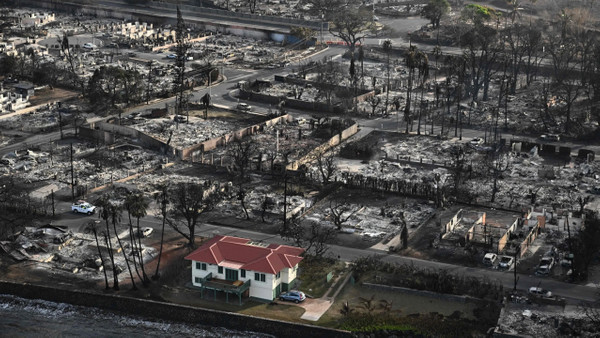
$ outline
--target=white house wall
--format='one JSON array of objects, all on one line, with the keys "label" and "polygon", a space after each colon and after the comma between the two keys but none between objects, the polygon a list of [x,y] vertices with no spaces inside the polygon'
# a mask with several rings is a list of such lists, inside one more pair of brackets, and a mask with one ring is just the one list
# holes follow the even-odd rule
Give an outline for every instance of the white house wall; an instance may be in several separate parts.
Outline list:
[{"label": "white house wall", "polygon": [[297,264],[295,268],[287,268],[281,271],[281,283],[284,283],[289,284],[296,279],[297,273]]},{"label": "white house wall", "polygon": [[247,277],[251,277],[252,280],[250,290],[250,297],[252,297],[269,300],[273,300],[273,290],[275,287],[274,275],[270,274],[265,274],[265,282],[258,281],[254,280],[254,271],[247,271]]},{"label": "white house wall", "polygon": [[[241,273],[238,269],[238,279],[244,282],[251,280],[250,293],[250,297],[252,297],[269,300],[273,300],[273,291],[282,280],[283,276],[283,271],[280,279],[278,281],[273,274],[265,273],[265,282],[258,281],[254,280],[255,271],[246,270],[246,277],[241,277]],[[196,269],[196,265],[197,261],[192,261],[192,283],[194,286],[201,287],[200,283],[196,283],[195,277],[204,278],[210,273],[212,273],[212,278],[225,279],[225,267],[223,267],[223,273],[219,274],[218,271],[218,265],[211,265],[206,262],[207,270]]]}]

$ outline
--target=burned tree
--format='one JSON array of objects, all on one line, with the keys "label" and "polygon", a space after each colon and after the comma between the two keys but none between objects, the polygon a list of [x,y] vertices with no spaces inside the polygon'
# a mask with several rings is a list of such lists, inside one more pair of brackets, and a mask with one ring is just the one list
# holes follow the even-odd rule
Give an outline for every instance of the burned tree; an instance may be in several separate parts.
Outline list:
[{"label": "burned tree", "polygon": [[593,261],[600,251],[600,220],[597,214],[590,212],[586,214],[586,218],[583,226],[576,235],[571,238],[572,242],[570,246],[572,248],[574,256],[573,265],[573,277],[583,280],[587,279],[589,268]]},{"label": "burned tree", "polygon": [[329,249],[329,245],[335,242],[337,235],[337,230],[333,227],[325,227],[316,222],[312,222],[306,226],[294,223],[289,227],[287,232],[283,234],[284,238],[293,242],[297,246],[304,248],[306,252],[312,255],[316,259],[322,258],[326,254]]},{"label": "burned tree", "polygon": [[185,65],[187,57],[187,53],[189,46],[186,40],[185,34],[187,33],[185,24],[178,5],[177,7],[176,43],[176,49],[175,53],[176,55],[175,63],[176,71],[176,76],[173,82],[174,87],[173,88],[176,95],[175,111],[176,115],[181,115],[185,108],[189,96],[185,93],[187,87],[185,83]]},{"label": "burned tree", "polygon": [[485,169],[487,172],[492,183],[491,197],[490,202],[494,203],[497,194],[500,190],[498,183],[499,180],[502,179],[502,175],[510,168],[511,164],[510,158],[508,154],[493,150],[486,155],[485,162]]},{"label": "burned tree", "polygon": [[379,96],[375,96],[375,95],[366,99],[367,103],[371,106],[372,112],[371,110],[371,115],[374,116],[376,115],[377,108],[380,104],[382,100],[381,99]]},{"label": "burned tree", "polygon": [[190,247],[194,249],[195,243],[195,232],[199,217],[204,213],[212,209],[220,199],[219,191],[217,191],[218,187],[207,184],[202,185],[190,183],[178,183],[169,193],[169,199],[171,204],[171,208],[167,220],[167,224],[187,240]]},{"label": "burned tree", "polygon": [[72,80],[74,86],[79,86],[82,93],[85,93],[85,85],[83,80],[81,80],[77,72],[75,62],[76,56],[74,52],[69,43],[69,40],[66,32],[64,32],[62,39],[59,39],[58,42],[60,45],[61,51],[68,63],[70,67],[69,72],[70,70],[70,76]]},{"label": "burned tree", "polygon": [[332,150],[328,152],[324,150],[318,152],[316,156],[316,163],[324,185],[327,185],[335,174],[337,170],[337,164],[335,160],[335,154]]},{"label": "burned tree", "polygon": [[327,62],[318,66],[318,71],[317,78],[315,86],[318,91],[316,99],[325,99],[325,101],[328,105],[332,105],[332,100],[337,86],[344,79],[343,72],[340,65],[334,62]]},{"label": "burned tree", "polygon": [[245,139],[235,139],[227,145],[227,151],[228,155],[232,158],[232,171],[237,174],[237,176],[240,181],[244,181],[246,178],[246,171],[249,167],[252,159],[257,153],[257,144],[250,137]]},{"label": "burned tree", "polygon": [[240,139],[236,139],[232,142],[228,144],[228,153],[232,160],[232,172],[237,174],[236,180],[236,185],[238,190],[237,199],[239,200],[246,218],[246,219],[250,219],[250,217],[245,202],[247,192],[246,185],[248,182],[246,178],[246,169],[249,169],[251,160],[257,154],[257,145],[251,138],[247,138],[244,140]]},{"label": "burned tree", "polygon": [[331,200],[329,205],[331,220],[334,224],[338,230],[341,230],[343,224],[349,220],[353,215],[361,209],[361,208],[351,206],[351,204],[345,199],[343,200]]}]

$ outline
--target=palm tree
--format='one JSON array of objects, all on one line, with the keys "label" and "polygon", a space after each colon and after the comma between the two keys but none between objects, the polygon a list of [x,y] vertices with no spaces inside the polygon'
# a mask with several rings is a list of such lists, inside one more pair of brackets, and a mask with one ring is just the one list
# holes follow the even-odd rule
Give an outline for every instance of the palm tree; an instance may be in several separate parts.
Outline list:
[{"label": "palm tree", "polygon": [[89,224],[92,230],[97,246],[98,253],[100,257],[102,268],[104,274],[105,282],[105,289],[107,290],[109,289],[108,276],[107,278],[106,268],[103,256],[102,255],[99,244],[98,235],[95,222],[90,222]]},{"label": "palm tree", "polygon": [[135,281],[126,253],[124,249],[118,233],[116,225],[121,222],[121,217],[122,207],[111,203],[111,216],[113,227],[114,232],[118,242],[120,249],[123,254],[124,259],[132,282],[132,289],[137,291],[137,287]]},{"label": "palm tree", "polygon": [[417,134],[421,135],[420,134],[421,126],[421,121],[422,111],[424,107],[423,105],[424,85],[428,78],[429,74],[429,69],[428,58],[426,54],[420,51],[417,53],[418,59],[418,76],[421,80],[421,92],[420,107],[418,119],[418,123]]},{"label": "palm tree", "polygon": [[511,19],[511,23],[513,26],[516,19],[521,17],[521,13],[520,11],[524,9],[521,6],[521,1],[517,0],[509,0],[510,10],[508,14],[507,18],[510,17]]},{"label": "palm tree", "polygon": [[155,196],[155,201],[160,204],[161,209],[160,209],[162,220],[161,239],[157,265],[155,274],[151,277],[156,280],[160,278],[159,270],[161,259],[163,247],[164,235],[165,226],[167,217],[167,208],[169,203],[168,194],[168,186],[163,184],[159,186],[160,193]]},{"label": "palm tree", "polygon": [[119,290],[119,285],[116,266],[112,246],[112,242],[110,238],[110,234],[109,219],[112,215],[112,204],[110,201],[110,196],[107,194],[103,194],[99,199],[95,201],[95,204],[101,208],[100,216],[105,222],[106,228],[106,232],[104,235],[108,250],[110,260],[112,265],[113,275],[113,290]]},{"label": "palm tree", "polygon": [[389,97],[390,85],[390,55],[392,48],[392,41],[388,39],[383,42],[382,48],[387,55],[387,83],[386,94],[385,111],[386,117],[388,114]]},{"label": "palm tree", "polygon": [[406,133],[410,132],[409,131],[409,125],[413,125],[410,121],[411,99],[412,93],[413,78],[415,70],[418,66],[419,62],[418,58],[419,58],[418,54],[419,52],[417,47],[411,45],[406,55],[405,59],[405,63],[409,70],[408,76],[407,95],[404,115],[407,123],[406,128]]},{"label": "palm tree", "polygon": [[132,219],[132,206],[135,202],[135,194],[128,194],[125,199],[124,206],[127,211],[128,215],[129,227],[129,235],[131,250],[133,258],[134,268],[139,279],[144,282],[143,278],[139,271],[137,264],[137,261],[135,257],[135,253],[140,251],[134,238],[135,238]]},{"label": "palm tree", "polygon": [[360,63],[361,67],[361,89],[364,89],[364,56],[365,58],[364,50],[362,45],[360,45],[358,49],[358,59]]},{"label": "palm tree", "polygon": [[138,234],[141,234],[140,223],[140,218],[145,217],[147,214],[148,202],[143,195],[144,194],[139,193],[132,196],[133,202],[131,206],[131,215],[136,218],[137,222],[137,228],[139,253],[140,265],[142,269],[143,281],[145,285],[150,281],[145,271],[144,266],[143,258],[141,240],[141,236]]}]

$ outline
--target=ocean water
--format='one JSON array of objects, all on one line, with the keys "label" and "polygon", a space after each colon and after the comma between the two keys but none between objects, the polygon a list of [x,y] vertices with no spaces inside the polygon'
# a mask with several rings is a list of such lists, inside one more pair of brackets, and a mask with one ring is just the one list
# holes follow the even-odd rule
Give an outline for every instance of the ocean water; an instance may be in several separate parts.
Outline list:
[{"label": "ocean water", "polygon": [[39,300],[31,300],[8,295],[0,295],[0,337],[160,337],[246,337],[265,338],[274,336],[260,333],[231,330],[226,328],[164,321],[115,313],[91,307],[76,306]]}]

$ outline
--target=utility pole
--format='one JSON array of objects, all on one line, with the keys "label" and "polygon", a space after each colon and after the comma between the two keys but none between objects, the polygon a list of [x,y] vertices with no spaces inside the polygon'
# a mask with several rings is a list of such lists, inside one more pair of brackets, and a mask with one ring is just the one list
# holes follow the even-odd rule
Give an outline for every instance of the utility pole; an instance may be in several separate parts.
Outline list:
[{"label": "utility pole", "polygon": [[64,134],[63,136],[62,118],[62,114],[60,110],[60,107],[58,111],[59,115],[59,123],[60,135],[60,139],[63,139]]},{"label": "utility pole", "polygon": [[55,205],[54,192],[52,188],[51,193],[52,209],[52,215],[54,218],[55,214]]},{"label": "utility pole", "polygon": [[287,231],[287,178],[288,180],[287,173],[287,169],[284,169],[284,202],[283,221],[283,233],[286,233]]},{"label": "utility pole", "polygon": [[151,80],[152,74],[152,61],[150,61],[149,64],[149,69],[147,83],[146,100],[146,104],[149,104],[150,91],[151,87],[151,83],[152,79]]},{"label": "utility pole", "polygon": [[72,201],[74,202],[75,201],[74,186],[74,176],[73,157],[73,145],[71,141],[70,146],[70,156],[71,182]]},{"label": "utility pole", "polygon": [[520,252],[520,246],[519,244],[515,250],[514,259],[514,286],[513,291],[516,291],[517,289],[517,284],[519,277],[518,279],[517,272],[517,264],[518,256]]}]

